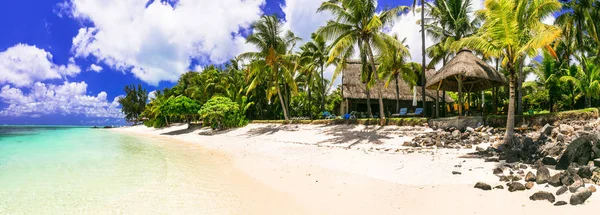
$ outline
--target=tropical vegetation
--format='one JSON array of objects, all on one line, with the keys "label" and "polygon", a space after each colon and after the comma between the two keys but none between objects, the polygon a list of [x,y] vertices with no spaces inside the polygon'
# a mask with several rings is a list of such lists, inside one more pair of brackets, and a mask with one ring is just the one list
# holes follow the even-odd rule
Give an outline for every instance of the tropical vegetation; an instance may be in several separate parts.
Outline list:
[{"label": "tropical vegetation", "polygon": [[[136,123],[143,119],[146,125],[156,127],[166,126],[174,122],[199,123],[218,129],[242,126],[250,120],[290,120],[299,118],[313,120],[324,118],[324,112],[346,114],[353,111],[344,106],[343,88],[332,84],[340,76],[344,79],[344,69],[351,61],[361,63],[360,81],[366,85],[367,103],[377,97],[379,110],[374,115],[367,104],[369,118],[378,117],[382,121],[400,108],[399,103],[391,110],[384,110],[380,86],[394,89],[399,102],[399,81],[414,86],[426,81],[424,69],[442,67],[462,49],[468,48],[507,77],[508,84],[485,91],[481,94],[464,94],[465,99],[474,104],[483,104],[487,113],[508,115],[505,142],[511,142],[515,115],[543,112],[552,112],[600,106],[600,31],[600,2],[591,0],[486,0],[481,10],[474,11],[473,0],[428,1],[420,7],[379,7],[378,0],[329,0],[323,2],[315,13],[329,12],[334,17],[313,33],[310,38],[300,38],[284,28],[283,23],[276,15],[264,16],[252,25],[252,33],[246,37],[247,43],[254,46],[256,51],[244,53],[224,64],[206,66],[201,70],[184,73],[173,87],[155,91],[147,103],[147,92],[139,86],[126,86],[126,96],[119,100],[128,122]],[[419,22],[423,29],[420,47],[410,47],[405,44],[405,35],[391,35],[388,30],[400,16],[410,16],[412,12],[421,15]],[[410,51],[423,48],[423,62],[414,63]],[[442,98],[441,108],[426,116],[446,115],[447,110]],[[326,68],[334,68],[333,77],[325,77]],[[424,44],[427,38],[433,40],[433,44]],[[456,99],[458,95],[448,92],[449,96]],[[447,92],[439,92],[444,99]]]}]

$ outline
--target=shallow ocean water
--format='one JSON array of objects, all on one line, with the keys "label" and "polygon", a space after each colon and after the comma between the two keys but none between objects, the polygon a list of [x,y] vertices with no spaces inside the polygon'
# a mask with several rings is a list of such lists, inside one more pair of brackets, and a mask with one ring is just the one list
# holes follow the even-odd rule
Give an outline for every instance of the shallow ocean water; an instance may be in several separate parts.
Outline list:
[{"label": "shallow ocean water", "polygon": [[226,179],[230,177],[232,172],[228,169],[228,164],[210,152],[193,146],[156,139],[137,137],[101,129],[68,127],[0,126],[0,214],[182,214],[242,214],[244,210],[234,189]]}]

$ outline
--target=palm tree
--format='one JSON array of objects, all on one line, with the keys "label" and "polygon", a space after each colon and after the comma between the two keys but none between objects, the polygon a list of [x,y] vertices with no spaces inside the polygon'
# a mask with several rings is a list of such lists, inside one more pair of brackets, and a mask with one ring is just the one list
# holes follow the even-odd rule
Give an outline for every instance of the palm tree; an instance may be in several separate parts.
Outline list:
[{"label": "palm tree", "polygon": [[548,91],[549,99],[549,105],[548,109],[551,113],[553,110],[553,105],[555,102],[560,90],[559,86],[560,70],[560,63],[553,57],[549,51],[545,51],[543,58],[541,62],[536,61],[534,62],[535,66],[532,72],[537,76],[537,79],[531,83],[524,83],[524,86],[530,86],[534,85],[538,87],[542,87]]},{"label": "palm tree", "polygon": [[587,65],[587,72],[582,72],[581,76],[579,77],[580,81],[580,86],[582,93],[584,97],[584,102],[585,108],[589,108],[591,105],[591,99],[600,97],[600,68],[599,66],[588,61],[585,61],[580,63]]},{"label": "palm tree", "polygon": [[[314,69],[320,70],[321,80],[321,112],[325,112],[325,107],[326,91],[324,75],[324,68],[329,58],[329,48],[326,43],[324,38],[321,35],[313,33],[311,36],[312,40],[301,47],[302,52],[302,58],[304,61],[305,65],[308,65]],[[310,97],[310,90],[309,92],[309,99]]]},{"label": "palm tree", "polygon": [[[448,0],[446,1],[435,1],[432,3],[426,3],[428,7],[424,10],[428,14],[428,18],[423,19],[424,21],[425,28],[429,36],[438,41],[438,42],[428,47],[426,50],[427,55],[431,58],[428,67],[432,68],[441,61],[444,66],[446,64],[447,60],[455,54],[449,47],[452,43],[465,37],[473,35],[476,31],[476,26],[480,25],[480,19],[471,17],[468,16],[473,12],[471,8],[472,4],[472,0]],[[444,90],[442,97],[445,104],[445,92]]]},{"label": "palm tree", "polygon": [[[351,57],[354,52],[354,45],[358,45],[361,62],[363,64],[362,73],[367,85],[367,104],[369,115],[372,118],[372,113],[370,107],[370,87],[376,86],[378,76],[375,64],[374,49],[384,51],[387,46],[385,42],[385,38],[390,36],[381,32],[382,28],[387,25],[395,19],[399,13],[405,11],[408,7],[400,6],[377,13],[377,0],[332,0],[322,3],[317,12],[325,11],[329,11],[337,17],[327,22],[326,26],[321,27],[317,32],[325,38],[333,40],[331,51],[329,58],[328,63],[332,63],[336,59],[343,59],[342,62]],[[385,120],[385,115],[381,90],[376,87],[379,99],[379,114],[382,120]],[[371,68],[367,69],[369,63]]]},{"label": "palm tree", "polygon": [[516,80],[515,75],[518,71],[518,66],[526,56],[533,56],[537,55],[537,50],[547,46],[560,36],[561,30],[554,26],[544,24],[540,21],[545,17],[550,16],[561,7],[560,3],[556,0],[538,0],[534,1],[522,0],[486,0],[484,9],[478,11],[478,15],[484,18],[485,22],[481,27],[476,35],[459,40],[452,46],[456,50],[465,47],[471,48],[479,51],[487,56],[502,57],[503,61],[502,64],[509,71],[510,91],[510,96],[507,120],[507,125],[504,143],[512,143],[514,132],[515,108],[515,94]]},{"label": "palm tree", "polygon": [[575,104],[576,100],[580,97],[581,94],[579,90],[581,85],[581,80],[579,79],[582,75],[583,72],[581,66],[572,65],[571,66],[562,70],[563,74],[562,75],[559,79],[564,85],[567,88],[566,91],[568,95],[568,99],[570,100],[570,110],[574,109]]},{"label": "palm tree", "polygon": [[[411,88],[416,85],[418,79],[416,71],[421,69],[420,64],[412,62],[408,63],[407,61],[410,57],[410,53],[407,46],[403,45],[407,39],[403,39],[400,46],[397,46],[398,42],[396,41],[392,41],[388,42],[388,47],[386,52],[381,53],[378,59],[379,65],[378,72],[386,82],[385,87],[387,88],[392,80],[395,80],[396,96],[396,112],[399,112],[400,108],[399,87],[398,79],[400,78],[404,81],[408,83]],[[394,40],[397,40],[397,36],[394,34]]]},{"label": "palm tree", "polygon": [[289,69],[286,69],[285,64],[289,64],[289,57],[285,57],[292,49],[295,44],[299,40],[292,32],[288,31],[282,36],[283,31],[282,24],[276,16],[263,16],[260,20],[252,25],[253,33],[246,38],[246,42],[255,45],[259,51],[243,53],[239,57],[243,59],[251,60],[247,72],[247,78],[250,83],[247,90],[247,94],[254,89],[260,84],[265,84],[268,86],[266,92],[268,98],[275,94],[278,96],[285,120],[289,120],[289,115],[281,86],[285,87],[289,86],[293,89],[295,85]]},{"label": "palm tree", "polygon": [[[422,58],[421,79],[421,85],[422,93],[421,91],[422,99],[423,115],[427,115],[426,108],[425,109],[426,99],[425,89],[426,81],[426,58],[425,60],[426,55],[425,34],[425,23],[426,22],[422,21],[420,22],[421,26],[421,30],[422,48]],[[421,20],[425,20],[425,1],[421,0]],[[413,12],[416,7],[417,1],[419,0],[414,0],[413,3]]]}]

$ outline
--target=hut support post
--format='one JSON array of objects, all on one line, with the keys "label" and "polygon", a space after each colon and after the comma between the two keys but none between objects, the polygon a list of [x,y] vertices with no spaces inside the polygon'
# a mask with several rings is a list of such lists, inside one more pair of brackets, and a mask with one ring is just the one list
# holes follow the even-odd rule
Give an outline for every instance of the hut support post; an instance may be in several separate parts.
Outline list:
[{"label": "hut support post", "polygon": [[435,118],[439,118],[439,91],[444,80],[442,79],[438,85],[436,92],[436,103]]},{"label": "hut support post", "polygon": [[462,75],[458,75],[457,79],[458,83],[458,91],[459,109],[459,113],[458,117],[459,119],[462,118],[462,111],[463,107],[462,96],[462,87],[463,89],[462,82]]}]

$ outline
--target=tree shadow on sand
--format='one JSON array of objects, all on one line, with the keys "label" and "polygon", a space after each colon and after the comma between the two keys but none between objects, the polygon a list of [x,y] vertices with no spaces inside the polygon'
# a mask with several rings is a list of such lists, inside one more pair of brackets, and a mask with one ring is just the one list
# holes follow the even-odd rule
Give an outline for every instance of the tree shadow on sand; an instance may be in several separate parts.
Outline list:
[{"label": "tree shadow on sand", "polygon": [[296,131],[298,130],[298,126],[290,125],[267,125],[269,126],[265,126],[251,129],[247,132],[247,136],[253,137],[254,136],[267,135],[271,135],[276,133],[280,131]]},{"label": "tree shadow on sand", "polygon": [[348,125],[344,126],[333,126],[329,129],[322,133],[326,135],[333,136],[335,137],[319,142],[319,144],[350,144],[345,147],[349,149],[358,144],[364,143],[371,144],[382,144],[384,139],[393,139],[390,135],[392,133],[388,130],[385,130],[384,127],[370,128],[368,127],[364,129],[360,130],[353,130],[357,125]]},{"label": "tree shadow on sand", "polygon": [[193,127],[195,128],[189,128],[178,130],[168,132],[164,133],[161,133],[161,135],[177,135],[188,134],[193,132],[199,129],[200,128]]}]

